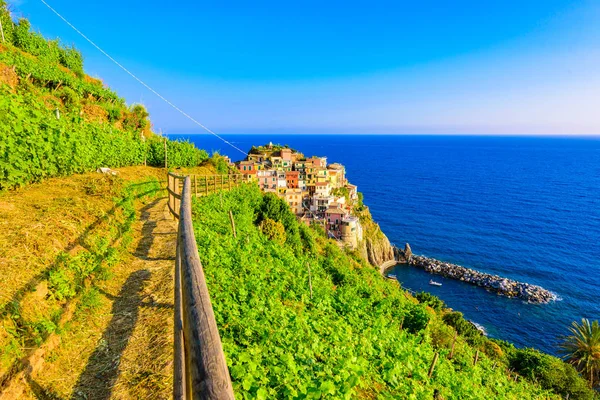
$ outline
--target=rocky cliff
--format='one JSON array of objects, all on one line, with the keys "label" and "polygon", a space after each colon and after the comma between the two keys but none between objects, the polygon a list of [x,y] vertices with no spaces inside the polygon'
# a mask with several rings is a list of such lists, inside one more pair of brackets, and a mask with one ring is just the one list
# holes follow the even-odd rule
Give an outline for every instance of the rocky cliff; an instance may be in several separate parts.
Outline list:
[{"label": "rocky cliff", "polygon": [[359,245],[358,249],[362,257],[372,265],[383,269],[393,265],[397,262],[406,262],[410,256],[410,246],[407,244],[404,250],[401,250],[392,245],[387,237],[382,231],[377,223],[374,222],[368,209],[368,207],[358,214],[363,230],[363,240]]}]

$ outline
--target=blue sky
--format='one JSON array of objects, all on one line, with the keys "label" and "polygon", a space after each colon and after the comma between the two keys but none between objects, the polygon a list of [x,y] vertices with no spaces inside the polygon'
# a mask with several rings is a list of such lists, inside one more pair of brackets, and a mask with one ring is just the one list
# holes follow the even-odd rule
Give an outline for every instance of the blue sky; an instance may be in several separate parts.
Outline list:
[{"label": "blue sky", "polygon": [[[204,124],[221,133],[395,133],[456,134],[600,134],[600,2],[555,0],[455,1],[368,2],[336,1],[244,1],[97,1],[47,0],[53,7],[101,47],[155,89]],[[141,102],[149,108],[155,129],[170,133],[201,133],[201,129],[169,107],[98,52],[37,0],[13,1],[17,13],[26,17],[46,36],[57,37],[82,49],[88,73],[100,77],[129,102]]]}]

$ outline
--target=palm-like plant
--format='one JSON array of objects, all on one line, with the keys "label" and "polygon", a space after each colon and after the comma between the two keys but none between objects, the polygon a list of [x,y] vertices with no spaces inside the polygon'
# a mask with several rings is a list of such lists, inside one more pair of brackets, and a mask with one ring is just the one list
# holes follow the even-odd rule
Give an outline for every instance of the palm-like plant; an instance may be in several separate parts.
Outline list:
[{"label": "palm-like plant", "polygon": [[574,321],[569,329],[571,335],[565,337],[564,342],[560,345],[565,357],[566,361],[570,363],[588,379],[591,387],[594,387],[597,378],[600,374],[600,325],[598,321],[591,322],[587,319],[582,319],[581,325]]}]

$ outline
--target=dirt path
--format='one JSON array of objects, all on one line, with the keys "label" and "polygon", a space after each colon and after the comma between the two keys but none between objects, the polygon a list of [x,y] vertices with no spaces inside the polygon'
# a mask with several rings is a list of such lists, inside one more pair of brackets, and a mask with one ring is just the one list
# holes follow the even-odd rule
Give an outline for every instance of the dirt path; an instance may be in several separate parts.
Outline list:
[{"label": "dirt path", "polygon": [[90,299],[90,312],[76,311],[73,318],[53,340],[48,340],[36,353],[29,369],[19,375],[5,392],[0,395],[0,399],[23,398],[54,399],[126,399],[141,398],[164,399],[172,397],[173,278],[172,274],[175,254],[176,234],[176,223],[167,212],[166,198],[157,198],[138,203],[138,220],[135,225],[135,234],[130,253],[121,264],[115,267],[112,278],[100,284],[97,289],[97,299]]}]

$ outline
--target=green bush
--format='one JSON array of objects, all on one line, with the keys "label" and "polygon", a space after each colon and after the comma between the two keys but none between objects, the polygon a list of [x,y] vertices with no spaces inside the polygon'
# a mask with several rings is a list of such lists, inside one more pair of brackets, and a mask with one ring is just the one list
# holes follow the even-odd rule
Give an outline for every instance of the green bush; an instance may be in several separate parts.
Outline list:
[{"label": "green bush", "polygon": [[145,107],[140,104],[135,104],[131,106],[129,111],[126,115],[123,124],[123,128],[130,130],[144,130],[148,126],[149,122],[148,120],[149,114]]},{"label": "green bush", "polygon": [[6,1],[0,0],[0,21],[2,25],[3,30],[6,43],[13,44],[14,42],[14,25],[11,18],[10,14],[6,6]]},{"label": "green bush", "polygon": [[429,322],[429,316],[426,311],[424,307],[420,305],[413,305],[409,310],[404,319],[403,323],[403,327],[413,334],[424,330]]},{"label": "green bush", "polygon": [[477,346],[482,344],[485,338],[483,334],[475,327],[473,323],[464,319],[463,314],[459,312],[451,312],[444,315],[443,318],[444,322],[451,326],[455,328],[459,334],[465,338],[470,345]]},{"label": "green bush", "polygon": [[65,106],[69,109],[73,109],[80,105],[81,98],[74,90],[69,87],[62,87],[55,93],[62,101]]},{"label": "green bush", "polygon": [[532,381],[537,382],[544,388],[571,399],[594,399],[594,392],[590,390],[586,382],[577,372],[572,366],[559,359],[530,348],[515,350],[509,357],[509,366],[522,376]]},{"label": "green bush", "polygon": [[60,64],[74,72],[78,77],[84,77],[83,62],[83,56],[78,50],[73,47],[60,47],[59,50],[59,60]]},{"label": "green bush", "polygon": [[13,188],[54,176],[62,176],[94,170],[100,167],[120,167],[130,165],[142,164],[144,159],[144,147],[137,133],[125,132],[103,125],[80,121],[78,116],[66,114],[57,119],[52,110],[48,110],[33,93],[14,94],[5,86],[0,88],[0,164],[0,189]]},{"label": "green bush", "polygon": [[260,222],[260,228],[263,234],[276,243],[280,244],[284,244],[286,240],[286,235],[284,226],[281,222],[275,221],[269,218],[266,218]]},{"label": "green bush", "polygon": [[282,223],[285,228],[286,234],[286,243],[297,252],[301,252],[302,244],[298,223],[295,216],[290,209],[288,204],[274,193],[267,193],[263,198],[263,202],[257,215],[257,222],[259,223],[268,218],[278,222]]},{"label": "green bush", "polygon": [[222,156],[217,152],[213,152],[213,153],[210,159],[210,163],[214,166],[218,173],[223,174],[224,174],[228,173],[229,169],[229,165],[228,163],[223,156]]},{"label": "green bush", "polygon": [[440,299],[430,293],[422,291],[416,294],[415,296],[419,302],[432,308],[437,311],[440,311],[446,307],[445,303]]},{"label": "green bush", "polygon": [[[168,168],[183,167],[194,167],[198,166],[208,159],[208,155],[206,151],[197,148],[191,143],[187,141],[169,140],[167,142]],[[165,138],[160,136],[152,136],[146,140],[147,156],[147,161],[148,165],[160,167],[164,167],[165,163]]]}]

